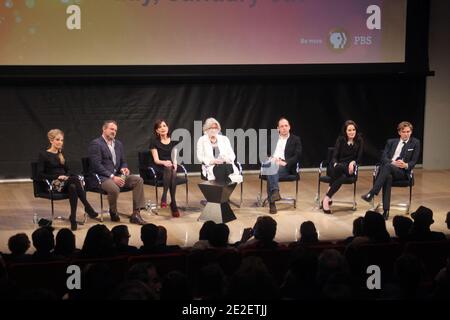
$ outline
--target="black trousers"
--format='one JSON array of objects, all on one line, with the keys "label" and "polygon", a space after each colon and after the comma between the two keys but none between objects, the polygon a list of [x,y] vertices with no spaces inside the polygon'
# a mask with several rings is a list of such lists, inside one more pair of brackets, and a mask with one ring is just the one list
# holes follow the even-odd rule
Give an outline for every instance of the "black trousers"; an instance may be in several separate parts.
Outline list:
[{"label": "black trousers", "polygon": [[353,175],[349,173],[348,167],[349,163],[339,163],[335,165],[337,166],[332,166],[328,168],[328,174],[331,178],[329,191],[327,192],[327,196],[331,198],[340,188],[347,178],[348,178]]},{"label": "black trousers", "polygon": [[234,172],[232,164],[221,164],[217,165],[214,165],[213,172],[215,177],[215,181],[219,183],[228,183],[230,182],[229,175],[233,173]]},{"label": "black trousers", "polygon": [[380,167],[378,175],[376,178],[373,188],[369,192],[373,194],[378,194],[382,188],[383,208],[385,210],[389,210],[390,206],[391,192],[392,182],[396,180],[402,180],[407,179],[407,171],[403,169],[397,167],[391,164],[385,164]]}]

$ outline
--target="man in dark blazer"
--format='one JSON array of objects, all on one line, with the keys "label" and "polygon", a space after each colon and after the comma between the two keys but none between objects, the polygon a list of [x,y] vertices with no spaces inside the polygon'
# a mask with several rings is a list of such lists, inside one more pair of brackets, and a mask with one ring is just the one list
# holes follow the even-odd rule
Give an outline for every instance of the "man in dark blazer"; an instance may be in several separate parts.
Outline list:
[{"label": "man in dark blazer", "polygon": [[404,121],[398,125],[398,132],[400,139],[396,138],[387,140],[387,142],[383,152],[380,168],[374,184],[372,188],[369,192],[362,196],[362,199],[368,202],[371,202],[374,196],[378,194],[381,189],[383,189],[382,198],[383,196],[383,217],[387,220],[389,216],[390,203],[392,180],[403,180],[408,179],[409,174],[416,164],[419,158],[421,147],[420,141],[412,136],[413,127],[411,123]]},{"label": "man in dark blazer", "polygon": [[278,172],[273,175],[267,175],[267,191],[269,202],[269,212],[273,214],[277,213],[277,209],[274,201],[282,200],[279,191],[279,179],[287,177],[287,176],[296,174],[297,164],[299,162],[302,150],[302,146],[300,138],[290,133],[290,126],[289,121],[283,117],[279,119],[277,127],[279,135],[275,150],[272,156],[272,161],[278,165]]},{"label": "man in dark blazer", "polygon": [[92,141],[89,146],[88,153],[91,165],[91,173],[97,174],[101,181],[101,188],[108,194],[109,208],[111,220],[116,222],[120,221],[117,209],[117,200],[120,193],[120,188],[124,187],[132,189],[133,197],[133,212],[130,218],[130,223],[145,224],[145,222],[140,215],[140,209],[145,208],[145,204],[143,184],[143,178],[131,175],[124,157],[124,149],[122,143],[115,139],[117,132],[117,123],[112,120],[104,121],[102,136]]}]

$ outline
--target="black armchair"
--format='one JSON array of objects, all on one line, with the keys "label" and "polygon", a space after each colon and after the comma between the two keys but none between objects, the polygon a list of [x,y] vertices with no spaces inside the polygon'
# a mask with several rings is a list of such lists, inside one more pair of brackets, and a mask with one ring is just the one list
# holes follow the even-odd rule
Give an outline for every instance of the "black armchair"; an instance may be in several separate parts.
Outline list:
[{"label": "black armchair", "polygon": [[[67,219],[61,216],[54,217],[54,201],[64,200],[69,199],[68,193],[60,192],[55,192],[51,183],[48,179],[39,179],[38,174],[38,162],[31,162],[31,177],[33,184],[33,190],[35,198],[41,198],[50,200],[51,204],[51,208],[52,220],[56,219],[65,220]],[[77,222],[82,225],[87,219],[86,214],[83,222]]]}]

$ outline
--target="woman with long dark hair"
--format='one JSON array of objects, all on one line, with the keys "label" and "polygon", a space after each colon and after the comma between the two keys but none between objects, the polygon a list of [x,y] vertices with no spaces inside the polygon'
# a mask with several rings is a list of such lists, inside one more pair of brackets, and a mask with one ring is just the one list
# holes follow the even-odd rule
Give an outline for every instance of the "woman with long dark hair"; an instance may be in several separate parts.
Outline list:
[{"label": "woman with long dark hair", "polygon": [[359,133],[357,124],[353,120],[348,120],[343,124],[341,135],[337,138],[331,162],[329,163],[328,170],[328,174],[331,178],[328,191],[322,202],[322,206],[324,213],[331,214],[330,205],[333,196],[339,189],[347,177],[351,176],[355,173],[356,165],[361,161],[363,153],[363,139]]},{"label": "woman with long dark hair", "polygon": [[176,192],[177,164],[174,158],[177,155],[173,155],[174,148],[178,142],[171,139],[169,127],[165,120],[159,119],[154,123],[153,132],[154,135],[151,140],[150,145],[150,149],[154,164],[155,164],[155,169],[158,179],[163,179],[163,193],[161,199],[161,208],[167,208],[167,192],[169,189],[171,200],[170,207],[173,217],[179,217],[180,213],[176,201]]},{"label": "woman with long dark hair", "polygon": [[92,218],[98,217],[98,215],[86,199],[86,194],[78,177],[74,175],[70,175],[66,160],[62,151],[64,143],[64,133],[58,129],[51,129],[47,135],[50,145],[48,149],[39,153],[38,164],[38,177],[41,179],[47,179],[51,181],[54,192],[64,192],[69,194],[69,199],[71,211],[70,216],[71,230],[77,230],[76,214],[78,199],[82,202],[85,208],[85,212]]}]

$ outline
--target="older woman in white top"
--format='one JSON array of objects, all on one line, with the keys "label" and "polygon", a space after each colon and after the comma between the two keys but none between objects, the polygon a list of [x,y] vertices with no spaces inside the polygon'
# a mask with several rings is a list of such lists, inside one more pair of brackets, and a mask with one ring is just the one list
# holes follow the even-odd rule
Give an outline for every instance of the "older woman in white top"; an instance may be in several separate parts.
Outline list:
[{"label": "older woman in white top", "polygon": [[197,141],[197,157],[200,162],[202,162],[202,174],[209,180],[216,180],[216,175],[218,181],[223,179],[224,174],[230,181],[219,181],[222,182],[230,182],[241,183],[243,180],[238,169],[234,163],[236,156],[231,146],[229,139],[225,136],[220,134],[221,127],[218,121],[213,118],[208,118],[203,125],[203,129],[204,135]]}]

